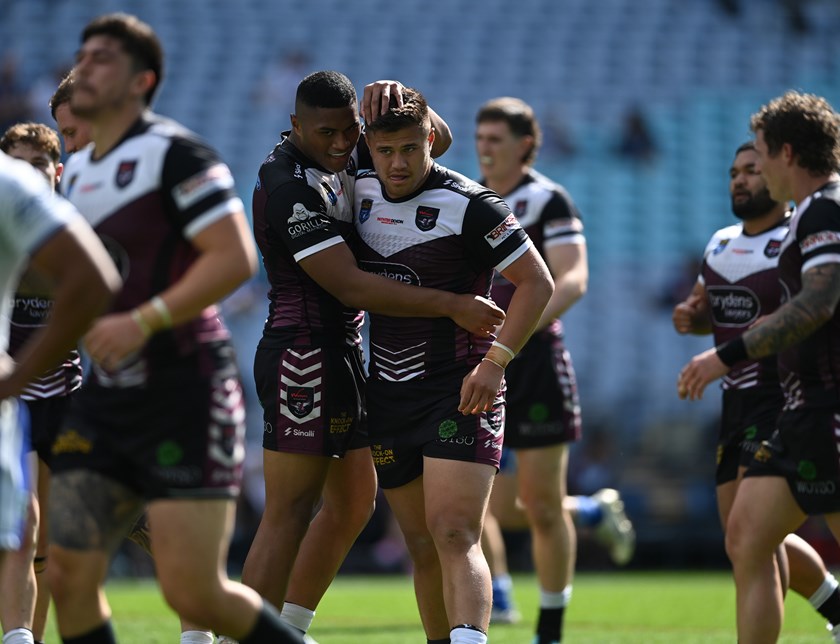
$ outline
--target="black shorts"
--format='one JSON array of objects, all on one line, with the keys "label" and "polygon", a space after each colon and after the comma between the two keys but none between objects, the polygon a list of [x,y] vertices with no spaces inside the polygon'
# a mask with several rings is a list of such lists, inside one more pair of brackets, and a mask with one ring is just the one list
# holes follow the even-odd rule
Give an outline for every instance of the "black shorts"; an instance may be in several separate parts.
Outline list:
[{"label": "black shorts", "polygon": [[504,390],[500,391],[491,411],[475,415],[462,415],[459,410],[461,379],[446,379],[441,381],[393,382],[374,380],[368,381],[368,415],[372,455],[381,487],[385,489],[401,487],[423,474],[423,458],[428,457],[488,464],[498,469],[504,436],[505,411]]},{"label": "black shorts", "polygon": [[533,336],[518,355],[507,367],[505,377],[507,383],[505,441],[505,448],[533,448],[577,441],[581,438],[581,412],[576,377],[570,355],[560,338],[546,331]]},{"label": "black shorts", "polygon": [[349,450],[368,446],[364,397],[365,378],[361,350],[357,347],[313,347],[271,348],[261,343],[257,348],[254,365],[254,374],[258,396],[264,411],[263,447],[267,450],[341,458]]},{"label": "black shorts", "polygon": [[721,485],[736,479],[739,466],[747,467],[763,441],[769,439],[776,428],[776,424],[784,402],[783,396],[780,386],[773,389],[761,388],[754,388],[739,390],[732,389],[724,390],[722,397],[722,413],[716,458],[716,484]]},{"label": "black shorts", "polygon": [[94,382],[87,383],[73,397],[63,427],[52,446],[52,467],[54,473],[81,468],[96,471],[125,485],[146,499],[173,498],[232,498],[238,495],[245,452],[245,414],[242,389],[234,368],[229,367],[210,376],[185,371],[182,377],[168,384],[119,389],[103,387]]},{"label": "black shorts", "polygon": [[763,442],[754,455],[745,476],[782,476],[786,478],[792,493],[801,510],[809,515],[822,515],[840,511],[840,413],[836,407],[812,410],[783,411],[779,417],[777,428],[771,438]]},{"label": "black shorts", "polygon": [[34,400],[26,400],[25,402],[29,410],[31,422],[31,446],[41,460],[49,466],[51,462],[52,452],[52,445],[61,428],[71,396],[66,395]]}]

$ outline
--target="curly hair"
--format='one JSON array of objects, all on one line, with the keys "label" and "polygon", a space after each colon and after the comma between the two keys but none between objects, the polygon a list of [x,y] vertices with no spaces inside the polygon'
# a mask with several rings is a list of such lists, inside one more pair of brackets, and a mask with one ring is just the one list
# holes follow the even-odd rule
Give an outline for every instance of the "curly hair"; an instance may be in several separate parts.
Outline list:
[{"label": "curly hair", "polygon": [[797,164],[814,176],[822,176],[830,174],[840,169],[840,116],[824,98],[811,94],[806,94],[794,91],[789,91],[765,105],[751,117],[750,127],[753,132],[761,130],[770,155],[776,155],[785,143],[790,144],[797,157]]},{"label": "curly hair", "polygon": [[7,129],[0,139],[0,150],[7,152],[16,145],[21,144],[29,145],[36,149],[45,151],[56,165],[61,159],[61,146],[57,133],[52,129],[44,124],[31,122],[26,122],[13,125]]}]

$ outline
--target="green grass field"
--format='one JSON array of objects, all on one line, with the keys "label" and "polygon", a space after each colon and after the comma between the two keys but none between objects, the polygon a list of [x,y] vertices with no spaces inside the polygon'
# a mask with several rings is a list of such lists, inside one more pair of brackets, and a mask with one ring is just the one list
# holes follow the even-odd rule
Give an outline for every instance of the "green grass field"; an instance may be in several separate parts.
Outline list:
[{"label": "green grass field", "polygon": [[[730,644],[735,641],[734,624],[734,587],[727,572],[682,572],[652,573],[621,571],[612,573],[579,574],[575,580],[573,601],[567,614],[564,642],[602,644]],[[425,638],[420,627],[410,580],[399,576],[369,577],[341,576],[333,585],[319,608],[311,634],[322,644],[424,644]],[[179,623],[163,602],[153,581],[110,583],[106,590],[114,612],[114,624],[120,641],[125,644],[177,644]],[[784,644],[827,644],[830,640],[822,619],[802,597],[792,595],[787,600],[786,620],[780,642]],[[530,644],[532,631],[530,620],[535,614],[537,597],[534,576],[515,576],[516,600],[526,619],[522,625],[490,627],[490,641],[494,644]],[[47,642],[59,641],[51,625]]]}]

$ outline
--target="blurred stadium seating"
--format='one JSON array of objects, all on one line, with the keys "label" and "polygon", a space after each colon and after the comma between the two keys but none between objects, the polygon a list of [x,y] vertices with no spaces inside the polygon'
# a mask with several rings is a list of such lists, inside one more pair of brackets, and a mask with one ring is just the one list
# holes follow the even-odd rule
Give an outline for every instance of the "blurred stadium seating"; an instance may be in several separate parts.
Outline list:
[{"label": "blurred stadium seating", "polygon": [[[630,513],[651,519],[640,526],[640,542],[667,533],[666,526],[714,522],[710,425],[717,414],[717,393],[712,389],[701,404],[678,401],[674,384],[679,367],[692,355],[709,344],[708,339],[678,337],[671,328],[669,291],[691,282],[690,261],[698,259],[712,231],[731,221],[727,190],[727,170],[735,147],[749,137],[748,116],[762,103],[790,87],[821,93],[840,107],[840,5],[833,0],[812,0],[802,5],[810,29],[803,33],[792,30],[781,1],[740,0],[737,14],[727,13],[715,0],[449,0],[439,3],[416,0],[382,0],[285,2],[266,0],[1,0],[0,5],[0,49],[17,51],[25,77],[33,80],[73,57],[81,27],[95,14],[119,10],[137,14],[157,29],[167,51],[166,77],[156,108],[208,137],[230,163],[247,204],[258,164],[288,123],[288,116],[251,100],[267,65],[285,51],[302,50],[309,55],[311,70],[336,68],[352,78],[359,89],[376,78],[395,78],[420,89],[450,125],[456,141],[441,162],[472,177],[478,172],[472,148],[474,112],[483,101],[498,95],[516,95],[531,103],[544,121],[559,113],[578,149],[570,158],[543,153],[537,168],[567,186],[583,213],[590,251],[591,289],[565,320],[578,373],[586,421],[605,426],[614,438],[618,484],[627,494]],[[639,166],[617,158],[612,152],[624,111],[632,105],[642,106],[660,149],[655,162]]]}]

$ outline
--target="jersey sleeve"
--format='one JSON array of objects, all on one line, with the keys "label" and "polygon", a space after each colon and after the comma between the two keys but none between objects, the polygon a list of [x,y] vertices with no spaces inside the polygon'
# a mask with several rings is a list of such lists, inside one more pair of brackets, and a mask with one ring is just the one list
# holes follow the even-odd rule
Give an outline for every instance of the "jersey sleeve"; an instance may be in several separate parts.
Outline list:
[{"label": "jersey sleeve", "polygon": [[0,218],[0,231],[8,248],[16,248],[20,254],[32,254],[48,239],[57,232],[67,226],[74,218],[81,217],[73,205],[62,197],[55,195],[47,188],[43,178],[28,166],[21,164],[20,176],[5,174],[0,175],[0,210],[10,214]]},{"label": "jersey sleeve", "polygon": [[321,196],[314,189],[301,183],[285,183],[273,191],[267,201],[265,209],[267,223],[271,229],[290,251],[297,262],[331,246],[345,242],[334,220],[328,216],[326,206]]},{"label": "jersey sleeve", "polygon": [[812,202],[808,208],[803,212],[796,229],[796,242],[799,246],[803,261],[801,272],[803,273],[816,266],[828,263],[840,263],[840,205],[829,199],[819,199]]},{"label": "jersey sleeve", "polygon": [[244,211],[244,206],[236,191],[233,177],[228,167],[213,149],[198,139],[182,137],[174,139],[164,161],[162,181],[163,191],[168,195],[175,222],[183,231],[185,236],[191,239],[202,230],[216,221],[231,214]]},{"label": "jersey sleeve", "polygon": [[556,191],[547,202],[541,214],[544,241],[542,245],[546,248],[558,245],[571,244],[582,244],[586,242],[583,233],[583,226],[578,209],[569,195],[563,191]]},{"label": "jersey sleeve", "polygon": [[532,242],[504,201],[493,193],[488,192],[471,199],[464,216],[463,233],[469,252],[476,258],[479,266],[492,267],[501,272],[531,248]]}]

